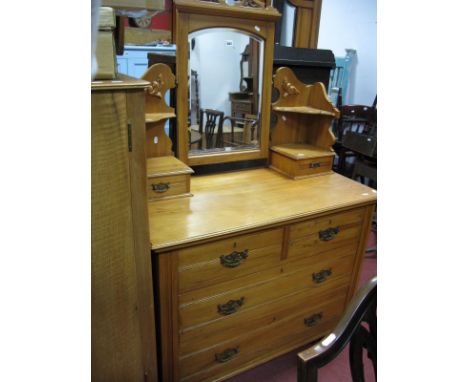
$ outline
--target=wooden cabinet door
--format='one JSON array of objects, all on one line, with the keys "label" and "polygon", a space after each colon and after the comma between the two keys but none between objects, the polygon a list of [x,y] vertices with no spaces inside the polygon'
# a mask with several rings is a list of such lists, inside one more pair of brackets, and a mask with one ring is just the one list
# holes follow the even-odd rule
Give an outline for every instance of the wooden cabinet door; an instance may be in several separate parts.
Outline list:
[{"label": "wooden cabinet door", "polygon": [[148,224],[146,205],[145,174],[143,90],[96,90],[92,94],[92,277],[92,381],[157,381],[156,354]]}]

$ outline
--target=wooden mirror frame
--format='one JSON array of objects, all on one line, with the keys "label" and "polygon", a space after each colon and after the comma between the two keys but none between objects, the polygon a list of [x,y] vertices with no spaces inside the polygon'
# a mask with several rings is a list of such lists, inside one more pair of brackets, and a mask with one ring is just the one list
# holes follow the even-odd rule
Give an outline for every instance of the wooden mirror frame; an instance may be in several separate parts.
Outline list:
[{"label": "wooden mirror frame", "polygon": [[[177,98],[177,131],[178,153],[179,159],[190,166],[213,164],[268,158],[271,95],[272,85],[274,34],[275,23],[282,15],[271,6],[261,7],[244,6],[239,4],[231,5],[221,3],[198,0],[175,0],[174,5],[177,54],[176,58]],[[245,32],[263,39],[264,53],[262,88],[262,97],[260,110],[261,123],[260,148],[226,152],[211,152],[189,156],[188,134],[187,130],[188,110],[188,86],[187,82],[188,64],[188,39],[190,33],[208,28],[229,28]]]}]

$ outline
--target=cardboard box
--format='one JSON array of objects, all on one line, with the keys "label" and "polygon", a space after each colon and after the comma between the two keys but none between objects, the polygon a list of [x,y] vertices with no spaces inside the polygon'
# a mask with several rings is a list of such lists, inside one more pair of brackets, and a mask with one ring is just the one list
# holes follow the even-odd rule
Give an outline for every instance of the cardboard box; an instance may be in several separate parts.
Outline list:
[{"label": "cardboard box", "polygon": [[115,79],[117,74],[116,52],[114,35],[114,31],[116,24],[116,20],[114,10],[108,7],[101,7],[100,10],[99,29],[96,42],[96,58],[98,67],[95,79],[98,80],[104,80]]},{"label": "cardboard box", "polygon": [[151,11],[159,11],[164,10],[164,0],[102,0],[102,6],[112,7],[117,10],[138,11],[146,10]]},{"label": "cardboard box", "polygon": [[116,66],[115,44],[113,35],[113,31],[99,31],[97,38],[96,53],[96,57],[98,68],[95,78],[97,80],[112,79],[116,79],[116,72],[117,64]]}]

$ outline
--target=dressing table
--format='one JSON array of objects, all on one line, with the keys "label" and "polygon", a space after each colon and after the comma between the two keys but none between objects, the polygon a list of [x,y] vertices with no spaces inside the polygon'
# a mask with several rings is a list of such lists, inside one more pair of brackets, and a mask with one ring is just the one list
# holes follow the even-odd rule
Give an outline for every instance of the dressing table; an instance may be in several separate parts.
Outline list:
[{"label": "dressing table", "polygon": [[[174,18],[176,27],[177,60],[175,77],[165,65],[154,68],[144,81],[125,78],[92,84],[92,375],[93,380],[132,381],[221,381],[321,337],[334,327],[355,291],[376,201],[375,191],[333,172],[313,156],[318,152],[321,158],[333,156],[330,124],[337,115],[320,84],[307,87],[284,68],[275,74],[275,87],[281,97],[271,104],[274,23],[280,15],[268,2],[246,1],[233,5],[195,0],[175,0]],[[196,69],[200,79],[200,108],[230,108],[229,93],[239,91],[239,58],[248,43],[256,49],[257,65],[252,71],[252,87],[258,89],[257,110],[251,117],[256,122],[256,140],[233,146],[192,148],[188,134],[191,90],[187,74]],[[207,41],[221,36],[217,49],[234,58],[222,63],[226,67],[231,60],[238,71],[232,74],[232,85],[216,82],[216,98],[208,99],[207,81],[218,73],[203,68],[213,60],[196,49],[210,47]],[[172,141],[164,135],[165,120],[177,120],[177,159],[171,151]],[[176,85],[177,110],[165,106],[164,94]],[[208,166],[233,165],[230,171],[201,175]],[[150,93],[158,104],[149,117],[145,107]],[[289,164],[301,166],[305,152],[307,161],[300,174],[290,173]],[[283,165],[273,165],[272,158],[279,155]],[[270,132],[271,116],[277,119]],[[231,171],[237,165],[245,170]]]},{"label": "dressing table", "polygon": [[[195,170],[190,187],[191,196],[158,200],[147,203],[151,246],[161,377],[163,381],[221,381],[321,337],[334,327],[355,291],[376,201],[375,191],[320,166],[313,156],[308,157],[307,169],[298,176],[288,174],[287,167],[266,167],[198,175],[198,169],[208,165],[263,159],[270,164],[272,156],[293,146],[297,157],[304,146],[307,153],[319,152],[320,158],[333,156],[334,137],[330,130],[331,121],[340,114],[328,100],[323,85],[304,86],[287,70],[280,71],[274,85],[280,93],[279,101],[271,106],[272,62],[274,23],[280,14],[267,4],[264,8],[189,0],[175,0],[175,13],[177,56],[177,87],[178,158]],[[255,39],[260,59],[253,82],[259,90],[257,121],[259,126],[258,141],[245,146],[192,149],[186,133],[191,93],[187,72],[198,70],[200,85],[200,107],[216,109],[206,96],[207,77],[202,74],[208,59],[199,53],[212,32],[225,34],[230,46],[243,51],[247,43]],[[229,104],[229,94],[238,90],[238,84],[227,91],[217,82],[218,98],[226,101],[216,103],[222,112],[222,104]],[[270,118],[273,110],[277,120],[270,136]],[[229,34],[219,28],[229,28]]]}]

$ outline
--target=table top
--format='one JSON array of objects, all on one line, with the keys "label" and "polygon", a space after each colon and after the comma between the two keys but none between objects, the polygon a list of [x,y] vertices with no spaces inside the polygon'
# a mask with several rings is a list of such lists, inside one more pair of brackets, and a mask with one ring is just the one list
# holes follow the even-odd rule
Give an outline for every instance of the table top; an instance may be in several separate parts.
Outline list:
[{"label": "table top", "polygon": [[332,211],[376,203],[376,191],[366,186],[335,173],[296,180],[290,179],[270,169],[257,169],[226,173],[191,177],[191,191],[193,197],[153,201],[149,203],[150,239],[154,250],[165,251],[221,237],[226,235],[247,232],[254,229],[270,227],[295,219],[299,220]]}]

